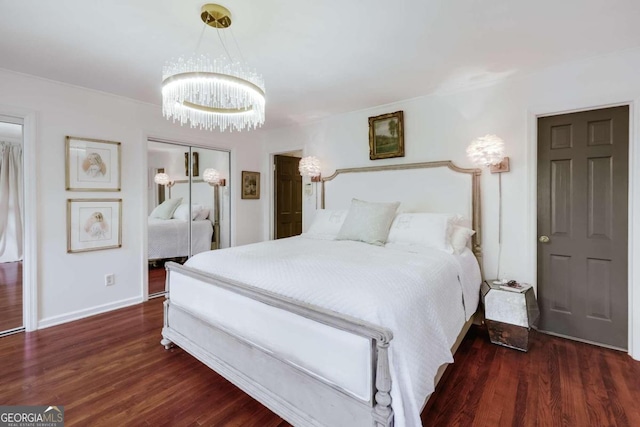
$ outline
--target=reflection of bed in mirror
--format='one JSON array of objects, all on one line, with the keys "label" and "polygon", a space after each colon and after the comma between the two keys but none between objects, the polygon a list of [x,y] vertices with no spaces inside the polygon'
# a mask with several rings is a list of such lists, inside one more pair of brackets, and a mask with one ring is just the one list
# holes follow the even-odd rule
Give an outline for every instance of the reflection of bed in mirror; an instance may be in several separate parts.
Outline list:
[{"label": "reflection of bed in mirror", "polygon": [[[188,221],[173,218],[168,220],[164,220],[155,218],[148,218],[148,256],[149,260],[176,258],[187,257],[189,254],[189,236]],[[212,243],[215,244],[215,240],[213,234],[213,223],[208,219],[192,221],[192,237],[191,242],[193,255],[212,249]]]},{"label": "reflection of bed in mirror", "polygon": [[[189,253],[189,205],[185,202],[179,205],[171,219],[148,218],[148,260],[153,261],[165,259],[185,258],[189,256],[220,247],[219,219],[220,205],[219,199],[213,197],[212,188],[202,180],[193,180],[191,188],[192,211],[191,232],[191,253]],[[174,183],[171,189],[171,199],[189,200],[189,180],[179,180]]]}]

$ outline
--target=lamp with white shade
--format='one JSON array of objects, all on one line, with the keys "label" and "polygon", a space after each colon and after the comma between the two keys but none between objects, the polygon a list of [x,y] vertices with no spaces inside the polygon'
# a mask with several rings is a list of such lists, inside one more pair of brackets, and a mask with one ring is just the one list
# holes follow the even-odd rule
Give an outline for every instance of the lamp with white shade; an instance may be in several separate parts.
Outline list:
[{"label": "lamp with white shade", "polygon": [[301,158],[299,165],[299,170],[300,174],[304,177],[306,176],[310,177],[312,182],[319,182],[321,178],[320,160],[314,156],[309,156]]},{"label": "lamp with white shade", "polygon": [[502,186],[501,181],[502,173],[510,171],[509,157],[505,157],[505,148],[504,141],[496,135],[490,134],[474,139],[466,150],[468,158],[476,165],[480,167],[488,167],[492,173],[499,173],[499,197],[498,226],[498,241],[499,245],[497,273],[496,278],[500,280],[501,247],[502,249]]},{"label": "lamp with white shade", "polygon": [[219,187],[224,187],[226,184],[226,180],[224,179],[219,171],[213,168],[206,168],[203,173],[203,180],[213,187],[214,195],[214,205],[213,216],[214,236],[216,244],[216,249],[219,248],[220,242],[219,243],[220,229],[220,206]]},{"label": "lamp with white shade", "polygon": [[175,183],[175,182],[171,180],[168,174],[164,173],[157,173],[154,177],[154,182],[157,184],[165,186],[168,188],[169,198],[171,198],[171,188]]},{"label": "lamp with white shade", "polygon": [[314,156],[306,156],[301,159],[299,163],[299,171],[302,177],[310,177],[310,182],[305,183],[305,194],[309,196],[313,195],[313,191],[312,182],[315,183],[320,182],[321,178],[320,160]]},{"label": "lamp with white shade", "polygon": [[218,170],[211,168],[206,168],[203,173],[203,180],[211,186],[225,186],[226,180],[222,178],[220,173]]}]

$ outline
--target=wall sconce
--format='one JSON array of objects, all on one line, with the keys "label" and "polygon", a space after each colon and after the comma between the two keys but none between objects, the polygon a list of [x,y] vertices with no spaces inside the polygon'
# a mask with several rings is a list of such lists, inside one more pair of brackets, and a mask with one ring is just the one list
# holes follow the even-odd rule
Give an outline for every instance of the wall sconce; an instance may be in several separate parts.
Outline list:
[{"label": "wall sconce", "polygon": [[495,135],[490,134],[474,139],[466,150],[468,158],[476,165],[480,167],[488,167],[492,173],[498,173],[499,179],[498,239],[499,246],[497,272],[496,279],[500,280],[501,249],[502,243],[502,186],[501,181],[502,173],[510,171],[509,157],[504,156],[505,151],[504,142],[502,139]]},{"label": "wall sconce", "polygon": [[169,198],[171,198],[171,188],[175,183],[175,182],[171,180],[168,174],[164,173],[157,173],[154,177],[154,182],[157,184],[166,186],[169,190]]},{"label": "wall sconce", "polygon": [[313,156],[308,156],[302,158],[299,163],[299,171],[302,177],[310,177],[311,182],[305,183],[305,194],[310,197],[313,193],[312,182],[316,183],[321,181],[321,176],[320,161],[317,157]]},{"label": "wall sconce", "polygon": [[215,169],[211,168],[206,168],[203,173],[203,180],[211,186],[220,186],[224,187],[226,184],[226,179],[222,178],[220,172]]},{"label": "wall sconce", "polygon": [[495,135],[486,135],[483,137],[476,138],[469,146],[466,151],[469,158],[475,165],[482,167],[489,167],[492,173],[496,173],[509,172],[509,157],[504,157],[504,143],[502,139]]}]

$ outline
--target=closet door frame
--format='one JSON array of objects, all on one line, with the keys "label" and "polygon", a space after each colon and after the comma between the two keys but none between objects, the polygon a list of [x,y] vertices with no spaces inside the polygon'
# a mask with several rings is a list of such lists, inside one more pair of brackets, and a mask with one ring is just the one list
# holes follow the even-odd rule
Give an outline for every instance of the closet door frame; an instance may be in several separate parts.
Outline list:
[{"label": "closet door frame", "polygon": [[[148,134],[143,137],[143,144],[140,144],[144,153],[142,157],[144,160],[144,166],[141,170],[141,178],[144,183],[148,178],[148,143],[151,142],[167,144],[182,147],[189,152],[189,157],[191,160],[191,154],[193,149],[212,150],[228,153],[229,157],[229,172],[230,176],[226,177],[229,194],[229,231],[229,242],[230,246],[235,246],[235,221],[232,221],[232,212],[234,211],[235,205],[232,188],[234,180],[232,176],[235,170],[235,154],[234,149],[206,145],[186,139],[177,140]],[[144,233],[142,241],[143,246],[142,251],[143,279],[141,284],[142,288],[142,298],[144,302],[149,300],[148,277],[148,224],[145,219],[143,227]],[[149,194],[148,186],[144,186],[144,194],[142,198],[143,208],[143,212],[147,212],[147,206]],[[192,178],[191,173],[187,178],[189,181],[189,197],[191,200],[191,190]],[[190,223],[189,230],[189,253],[191,253],[191,237],[192,232]],[[201,168],[200,174],[205,170]]]}]

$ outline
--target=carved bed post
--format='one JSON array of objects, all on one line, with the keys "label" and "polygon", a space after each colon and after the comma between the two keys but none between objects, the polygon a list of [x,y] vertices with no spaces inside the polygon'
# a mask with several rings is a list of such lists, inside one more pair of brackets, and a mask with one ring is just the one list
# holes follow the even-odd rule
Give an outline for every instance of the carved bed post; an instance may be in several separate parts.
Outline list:
[{"label": "carved bed post", "polygon": [[376,341],[377,351],[376,382],[375,383],[377,392],[375,393],[374,424],[375,427],[390,427],[393,423],[393,412],[391,408],[391,398],[390,394],[391,386],[391,379],[388,354],[389,342],[383,338]]},{"label": "carved bed post", "polygon": [[167,350],[174,344],[169,339],[165,338],[164,334],[164,330],[168,329],[169,323],[169,306],[170,300],[169,290],[170,276],[170,272],[169,268],[166,268],[165,300],[163,303],[164,316],[163,331],[163,337],[160,342]]}]

